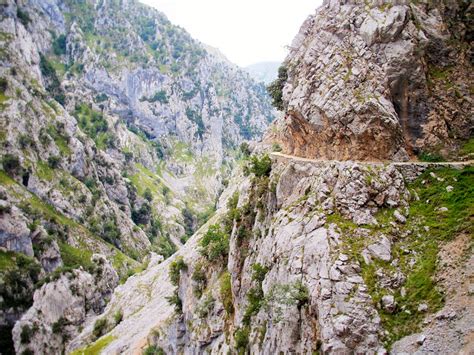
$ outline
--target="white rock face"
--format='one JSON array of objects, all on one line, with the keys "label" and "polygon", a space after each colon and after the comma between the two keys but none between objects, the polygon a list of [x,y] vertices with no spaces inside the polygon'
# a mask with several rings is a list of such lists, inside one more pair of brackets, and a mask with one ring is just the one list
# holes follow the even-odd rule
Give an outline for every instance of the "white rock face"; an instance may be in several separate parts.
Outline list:
[{"label": "white rock face", "polygon": [[[441,87],[448,82],[460,88],[472,84],[472,64],[464,62],[465,52],[451,41],[460,41],[469,46],[464,30],[468,24],[459,20],[467,10],[459,1],[446,5],[439,3],[415,3],[411,1],[378,1],[328,0],[305,21],[290,47],[290,52],[283,64],[287,70],[287,79],[282,82],[283,105],[285,114],[276,127],[267,133],[267,141],[279,143],[285,153],[311,158],[376,161],[381,160],[407,160],[424,151],[455,151],[458,133],[468,140],[471,113],[469,112],[470,96],[466,90],[453,95]],[[457,127],[453,131],[446,125],[447,121]]]},{"label": "white rock face", "polygon": [[27,349],[37,354],[54,354],[63,352],[65,344],[77,335],[79,330],[94,316],[101,313],[118,283],[118,274],[103,255],[96,254],[91,258],[95,269],[90,273],[83,270],[76,270],[60,275],[58,279],[43,286],[35,292],[33,305],[14,326],[13,337],[16,352],[21,353]]},{"label": "white rock face", "polygon": [[3,205],[3,209],[7,211],[0,214],[0,246],[10,250],[23,253],[29,256],[33,256],[33,251],[32,242],[30,236],[30,231],[27,225],[27,220],[16,206],[11,206],[7,201],[2,201]]},{"label": "white rock face", "polygon": [[[272,174],[267,184],[274,187],[259,197],[255,195],[255,185],[247,178],[237,185],[240,197],[237,205],[255,211],[254,219],[247,220],[252,213],[242,215],[242,222],[236,222],[231,238],[227,268],[231,283],[233,317],[227,317],[221,291],[223,266],[205,263],[200,253],[198,241],[210,225],[222,219],[226,209],[220,209],[215,217],[184,245],[176,255],[160,264],[155,264],[141,274],[133,277],[117,289],[103,316],[109,320],[117,310],[124,309],[124,320],[108,334],[114,339],[105,349],[106,353],[138,353],[151,344],[155,344],[168,352],[198,353],[205,351],[216,354],[236,347],[236,331],[245,328],[249,303],[248,294],[259,287],[253,275],[256,263],[266,269],[261,284],[262,306],[250,316],[249,341],[248,349],[252,353],[307,352],[318,346],[324,352],[344,353],[348,352],[373,353],[385,351],[382,342],[383,328],[378,314],[379,310],[373,301],[361,273],[363,265],[348,247],[351,237],[362,240],[371,256],[386,261],[391,261],[391,245],[389,237],[380,233],[369,234],[367,229],[357,225],[361,212],[371,222],[380,207],[407,206],[410,196],[403,182],[403,175],[393,166],[365,166],[355,163],[307,162],[289,162],[277,160],[273,161]],[[169,264],[181,255],[187,267],[181,271],[177,293],[182,303],[182,314],[176,315],[165,298],[172,296],[174,287],[169,280]],[[196,296],[195,273],[200,263],[205,265],[206,288],[202,297]],[[70,349],[79,348],[91,341],[91,326],[70,344]],[[381,275],[381,282],[386,282],[391,289],[402,275],[395,276]],[[385,309],[393,309],[395,300],[390,295],[392,303],[383,302]],[[241,237],[239,223],[247,225],[245,235]],[[340,219],[353,226],[350,234]],[[232,188],[225,196],[232,195]],[[386,199],[377,198],[381,193]],[[375,200],[384,201],[380,206]],[[263,209],[256,208],[261,202]]]}]

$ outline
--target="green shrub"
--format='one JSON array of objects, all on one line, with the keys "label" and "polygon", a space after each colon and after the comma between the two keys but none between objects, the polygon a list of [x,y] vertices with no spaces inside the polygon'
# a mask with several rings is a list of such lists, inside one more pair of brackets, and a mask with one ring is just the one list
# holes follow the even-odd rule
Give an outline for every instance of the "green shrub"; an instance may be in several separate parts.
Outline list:
[{"label": "green shrub", "polygon": [[8,87],[8,80],[6,78],[0,77],[0,93],[4,94]]},{"label": "green shrub", "polygon": [[192,275],[192,279],[195,283],[194,288],[194,293],[198,298],[201,297],[202,293],[206,286],[207,282],[206,274],[203,266],[202,263],[198,263],[195,265],[195,269]]},{"label": "green shrub", "polygon": [[111,148],[115,147],[115,137],[109,130],[107,121],[102,113],[92,109],[92,105],[83,104],[76,105],[74,113],[73,113],[82,131],[88,135],[92,139],[93,139],[99,149]]},{"label": "green shrub", "polygon": [[270,158],[266,153],[265,155],[264,155],[260,158],[256,156],[251,157],[251,161],[250,172],[254,174],[258,177],[269,176],[271,171],[272,166],[272,162]]},{"label": "green shrub", "polygon": [[21,344],[26,344],[30,343],[32,337],[34,333],[32,328],[28,325],[24,325],[21,330],[20,337]]},{"label": "green shrub", "polygon": [[143,355],[166,355],[165,351],[161,348],[155,345],[150,345],[152,346],[149,346],[144,350]]},{"label": "green shrub", "polygon": [[150,189],[150,188],[147,187],[144,192],[143,195],[144,198],[150,202],[153,200],[153,195]]},{"label": "green shrub", "polygon": [[95,102],[98,103],[104,102],[104,101],[108,100],[108,95],[105,94],[105,93],[101,93],[97,95],[96,96],[94,99]]},{"label": "green shrub", "polygon": [[204,318],[208,316],[211,311],[213,310],[215,303],[215,301],[212,295],[208,294],[203,298],[196,308],[196,313],[200,318]]},{"label": "green shrub", "polygon": [[102,226],[102,230],[99,234],[101,238],[110,243],[117,246],[118,245],[118,241],[121,237],[121,233],[114,218],[111,220],[105,220]]},{"label": "green shrub", "polygon": [[249,145],[247,142],[244,142],[240,144],[239,148],[240,152],[244,158],[245,158],[249,157],[251,153]]},{"label": "green shrub", "polygon": [[229,315],[234,313],[233,297],[232,294],[231,276],[229,272],[224,272],[220,279],[220,293],[221,301],[227,314]]},{"label": "green shrub", "polygon": [[297,303],[297,307],[300,308],[308,303],[310,298],[308,288],[300,281],[295,283],[292,286],[292,290],[291,295],[296,302]]},{"label": "green shrub", "polygon": [[262,283],[268,271],[268,268],[257,263],[252,266],[253,275],[252,273],[252,280],[256,282],[256,285],[249,290],[247,294],[247,298],[248,304],[244,314],[243,321],[244,324],[249,325],[251,317],[259,312],[262,306],[264,299],[264,295],[262,287]]},{"label": "green shrub", "polygon": [[69,324],[67,320],[63,317],[60,317],[52,326],[52,330],[54,334],[60,334],[62,333],[65,326]]},{"label": "green shrub", "polygon": [[162,255],[165,259],[169,257],[174,254],[177,250],[176,246],[170,239],[168,235],[164,236],[162,234],[159,239],[157,245],[158,251],[157,249],[158,254]]},{"label": "green shrub", "polygon": [[27,12],[23,11],[19,6],[17,9],[17,16],[20,21],[23,25],[23,26],[27,27],[31,20]]},{"label": "green shrub", "polygon": [[280,152],[282,151],[282,147],[277,143],[273,143],[272,146],[272,151],[275,152]]},{"label": "green shrub", "polygon": [[246,352],[247,347],[249,343],[249,338],[250,330],[248,326],[244,326],[246,327],[240,328],[236,331],[234,335],[235,345],[237,351],[239,355],[241,354],[245,354]]},{"label": "green shrub", "polygon": [[179,285],[180,276],[180,272],[183,270],[187,270],[187,266],[182,257],[178,257],[172,262],[171,263],[169,269],[169,274],[171,283],[175,286]]},{"label": "green shrub", "polygon": [[137,210],[133,210],[132,213],[132,219],[136,225],[146,225],[150,222],[151,214],[151,207],[148,202],[142,204],[140,208]]},{"label": "green shrub", "polygon": [[93,332],[94,337],[98,338],[105,334],[107,329],[107,319],[103,318],[100,318],[94,323]]},{"label": "green shrub", "polygon": [[195,221],[194,214],[190,207],[186,204],[184,209],[182,210],[183,220],[185,231],[186,236],[190,237],[194,233],[194,229]]},{"label": "green shrub", "polygon": [[145,101],[145,100],[152,103],[157,102],[159,102],[163,104],[168,104],[169,102],[166,91],[164,91],[163,90],[155,93],[151,98],[146,98],[141,100]]},{"label": "green shrub", "polygon": [[20,161],[18,157],[11,154],[6,154],[2,159],[3,170],[8,174],[10,175],[14,175],[18,173],[21,169]]},{"label": "green shrub", "polygon": [[159,218],[155,218],[151,220],[149,233],[152,235],[151,240],[154,240],[155,237],[159,235],[163,235],[163,228],[161,220]]},{"label": "green shrub", "polygon": [[201,250],[200,251],[203,256],[210,261],[215,261],[227,257],[229,250],[229,238],[228,234],[224,232],[218,224],[214,224],[216,225],[211,225],[206,233],[200,241]]},{"label": "green shrub", "polygon": [[446,160],[440,154],[432,152],[421,152],[419,155],[419,157],[420,161],[427,162],[442,162]]},{"label": "green shrub", "polygon": [[235,191],[233,195],[228,199],[227,204],[226,206],[228,210],[226,215],[224,218],[224,231],[230,235],[232,232],[233,227],[234,223],[234,220],[239,220],[240,218],[240,211],[237,207],[239,199],[239,192]]},{"label": "green shrub", "polygon": [[25,134],[21,134],[19,137],[18,142],[21,148],[24,149],[28,147],[33,145],[34,142],[33,141],[31,137]]},{"label": "green shrub", "polygon": [[175,291],[171,296],[167,297],[166,298],[166,299],[170,305],[174,306],[175,310],[177,313],[181,313],[182,311],[182,302],[180,298],[177,290],[175,290]]},{"label": "green shrub", "polygon": [[114,315],[114,319],[115,325],[118,325],[123,319],[123,313],[120,309],[116,311]]},{"label": "green shrub", "polygon": [[197,130],[196,135],[200,137],[202,140],[202,137],[205,131],[205,126],[201,114],[195,111],[188,107],[186,110],[186,115],[189,120],[197,124]]},{"label": "green shrub", "polygon": [[62,88],[58,77],[56,71],[51,63],[41,53],[40,58],[40,69],[42,74],[45,78],[48,84],[46,88],[53,98],[62,105],[66,104],[65,103],[65,94]]},{"label": "green shrub", "polygon": [[63,34],[62,34],[56,38],[55,39],[52,44],[54,54],[59,56],[62,55],[66,54],[66,36]]},{"label": "green shrub", "polygon": [[252,269],[253,273],[252,276],[252,280],[256,281],[260,283],[263,282],[264,279],[268,271],[268,267],[264,266],[258,263],[256,263],[252,265]]},{"label": "green shrub", "polygon": [[278,71],[278,78],[267,87],[267,91],[272,98],[274,107],[281,111],[285,110],[285,104],[283,101],[283,89],[286,82],[288,78],[288,72],[286,67],[282,65]]},{"label": "green shrub", "polygon": [[264,294],[261,285],[256,287],[251,288],[247,293],[247,298],[248,304],[245,310],[243,320],[244,325],[250,325],[250,321],[252,316],[256,315],[260,310],[263,303],[264,298]]},{"label": "green shrub", "polygon": [[60,157],[58,156],[51,156],[49,157],[48,158],[48,166],[53,169],[57,168],[59,165],[60,161]]}]

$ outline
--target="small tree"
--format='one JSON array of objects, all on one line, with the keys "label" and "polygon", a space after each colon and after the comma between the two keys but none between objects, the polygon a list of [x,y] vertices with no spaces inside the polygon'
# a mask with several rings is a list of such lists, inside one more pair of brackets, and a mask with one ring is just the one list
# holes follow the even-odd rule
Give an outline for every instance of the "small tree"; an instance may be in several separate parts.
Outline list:
[{"label": "small tree", "polygon": [[20,162],[18,157],[11,154],[6,154],[2,159],[3,170],[9,174],[10,175],[14,175],[20,171],[21,167]]},{"label": "small tree", "polygon": [[260,158],[256,156],[253,156],[251,160],[251,166],[250,171],[256,175],[257,177],[268,176],[270,175],[271,170],[272,166],[272,162],[268,155],[265,155]]},{"label": "small tree", "polygon": [[221,229],[220,225],[216,224],[211,226],[201,240],[200,242],[201,250],[201,254],[205,257],[210,261],[214,261],[227,256],[229,251],[229,236]]},{"label": "small tree", "polygon": [[51,156],[49,157],[48,158],[48,166],[53,169],[57,168],[59,165],[60,161],[60,157],[58,156]]},{"label": "small tree", "polygon": [[144,192],[143,197],[150,202],[153,200],[153,195],[150,189],[150,188],[147,187]]},{"label": "small tree", "polygon": [[173,285],[178,286],[180,278],[180,274],[181,270],[186,270],[187,266],[182,257],[177,257],[176,260],[171,263],[169,268],[169,272],[170,280]]},{"label": "small tree", "polygon": [[101,337],[105,333],[107,326],[107,319],[103,318],[99,319],[94,323],[93,331],[93,335],[97,338]]},{"label": "small tree", "polygon": [[267,91],[273,100],[273,104],[278,110],[282,111],[286,108],[283,99],[283,89],[285,85],[288,78],[288,72],[286,67],[283,64],[278,71],[278,78],[267,87]]}]

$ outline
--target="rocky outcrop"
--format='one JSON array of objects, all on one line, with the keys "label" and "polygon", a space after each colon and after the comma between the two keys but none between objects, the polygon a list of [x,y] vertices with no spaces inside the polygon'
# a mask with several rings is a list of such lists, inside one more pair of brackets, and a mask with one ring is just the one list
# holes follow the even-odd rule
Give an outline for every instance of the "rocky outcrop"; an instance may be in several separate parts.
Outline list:
[{"label": "rocky outcrop", "polygon": [[[420,277],[427,282],[432,276],[417,274],[428,256],[415,245],[430,243],[429,228],[422,225],[430,215],[410,215],[410,211],[418,202],[418,186],[437,184],[449,185],[454,180],[424,173],[422,185],[416,178],[426,169],[427,165],[396,165],[345,163],[292,160],[275,154],[270,175],[236,176],[237,187],[226,191],[216,216],[184,245],[177,254],[163,263],[149,268],[117,289],[103,316],[110,321],[117,309],[127,310],[121,323],[106,335],[109,340],[104,352],[138,353],[150,346],[172,353],[222,353],[231,349],[256,353],[296,352],[301,353],[316,351],[327,353],[382,353],[387,351],[394,338],[421,324],[424,315],[430,315],[440,304],[411,294],[418,292],[408,279]],[[228,249],[220,247],[213,257],[206,254],[202,240],[215,237],[230,232]],[[91,342],[90,327],[71,343],[72,350]],[[462,318],[463,335],[468,331],[466,318]],[[399,329],[390,322],[402,322]]]},{"label": "rocky outcrop", "polygon": [[48,353],[53,354],[62,353],[68,341],[76,336],[85,323],[95,315],[100,314],[109,300],[113,290],[118,284],[118,274],[104,256],[96,254],[92,256],[93,269],[88,271],[82,270],[74,270],[58,275],[58,279],[47,283],[35,292],[33,305],[14,326],[13,337],[16,352],[20,354],[28,350],[36,354]]},{"label": "rocky outcrop", "polygon": [[427,152],[448,156],[472,135],[472,102],[469,90],[473,83],[471,50],[472,32],[468,21],[473,6],[463,1],[420,2],[404,1],[387,2],[373,1],[352,1],[326,0],[316,13],[306,20],[290,47],[290,52],[284,64],[286,70],[275,96],[282,95],[285,115],[267,135],[267,141],[278,142],[286,153],[307,157],[344,160],[406,160]]}]

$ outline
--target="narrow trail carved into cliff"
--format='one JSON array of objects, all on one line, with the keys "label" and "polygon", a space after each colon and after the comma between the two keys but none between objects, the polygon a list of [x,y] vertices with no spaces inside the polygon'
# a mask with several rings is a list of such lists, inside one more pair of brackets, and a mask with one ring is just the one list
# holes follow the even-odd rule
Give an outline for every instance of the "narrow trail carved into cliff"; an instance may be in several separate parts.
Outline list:
[{"label": "narrow trail carved into cliff", "polygon": [[295,161],[325,164],[328,163],[335,163],[354,162],[363,165],[383,165],[406,166],[412,165],[427,166],[467,166],[474,165],[474,160],[464,161],[440,162],[430,162],[410,161],[404,162],[382,161],[354,161],[350,160],[346,161],[333,160],[315,159],[307,158],[291,155],[286,154],[278,152],[273,152],[269,154],[276,158],[281,158]]}]

